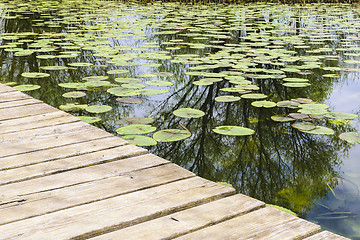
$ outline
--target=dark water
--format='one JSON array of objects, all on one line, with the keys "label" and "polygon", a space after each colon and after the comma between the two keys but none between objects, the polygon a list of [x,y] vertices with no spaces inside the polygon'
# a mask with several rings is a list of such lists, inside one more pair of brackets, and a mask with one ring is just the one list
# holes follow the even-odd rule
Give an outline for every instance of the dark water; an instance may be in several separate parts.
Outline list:
[{"label": "dark water", "polygon": [[[360,163],[360,146],[345,142],[338,137],[341,132],[358,132],[358,120],[345,121],[323,118],[310,120],[320,126],[325,126],[334,130],[335,135],[318,135],[301,132],[291,126],[289,122],[283,123],[272,121],[271,115],[295,113],[297,109],[281,108],[256,108],[250,104],[255,100],[247,99],[226,103],[213,101],[215,97],[228,94],[240,96],[237,92],[226,93],[220,89],[235,85],[225,79],[207,86],[197,86],[192,83],[205,77],[185,74],[194,70],[190,67],[221,64],[200,71],[210,73],[220,73],[230,76],[234,72],[238,72],[260,88],[256,92],[267,94],[267,99],[276,102],[298,98],[307,98],[317,102],[329,104],[331,111],[359,114],[360,83],[358,67],[360,63],[359,30],[359,7],[348,5],[320,5],[312,4],[305,7],[267,4],[236,5],[183,6],[176,4],[157,4],[142,5],[92,1],[88,2],[71,1],[31,3],[11,1],[0,5],[1,47],[0,51],[1,71],[1,83],[38,84],[41,88],[27,93],[55,107],[73,102],[91,105],[107,104],[113,108],[110,112],[94,114],[83,111],[71,111],[73,115],[101,117],[102,121],[93,124],[116,135],[117,120],[129,117],[152,117],[158,130],[171,128],[182,129],[181,124],[192,133],[191,137],[182,141],[163,143],[148,147],[149,151],[184,167],[203,177],[214,181],[231,183],[239,192],[269,203],[279,205],[292,210],[305,219],[318,223],[325,229],[356,239],[360,239]],[[138,97],[144,101],[140,104],[124,104],[116,101],[116,97],[106,92],[106,88],[87,89],[85,97],[77,99],[65,98],[61,95],[74,89],[58,87],[58,83],[73,82],[85,82],[81,79],[88,76],[109,76],[110,83],[121,85],[114,79],[120,77],[137,78],[144,82],[151,80],[170,80],[174,85],[170,87],[146,87],[168,89],[168,93],[157,95],[142,95]],[[223,125],[242,126],[255,130],[255,135],[240,137],[215,134],[212,129]],[[188,107],[202,110],[207,114],[200,118],[178,118],[172,112],[177,109]],[[287,87],[282,84],[284,75],[289,78],[306,78],[311,85],[306,87]],[[40,67],[57,65],[62,66],[79,62],[93,63],[93,66],[69,68],[64,70],[45,71]],[[35,79],[21,77],[23,72],[47,72],[51,77]],[[77,57],[57,57],[53,59],[38,59],[38,55],[69,55],[70,51]],[[170,72],[174,76],[137,77],[139,74]],[[17,48],[38,50],[27,56],[16,56]],[[128,73],[116,75],[106,73],[114,69],[127,69]],[[253,63],[250,69],[232,67],[243,62]],[[158,63],[159,67],[141,66],[147,63]],[[123,66],[125,62],[139,64],[135,66]],[[168,30],[168,34],[153,34]]]}]

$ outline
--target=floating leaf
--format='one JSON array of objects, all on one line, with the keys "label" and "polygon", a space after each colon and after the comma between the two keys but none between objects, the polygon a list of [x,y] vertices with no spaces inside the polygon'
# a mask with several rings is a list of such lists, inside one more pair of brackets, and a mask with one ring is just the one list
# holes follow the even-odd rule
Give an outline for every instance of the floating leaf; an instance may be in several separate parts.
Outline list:
[{"label": "floating leaf", "polygon": [[154,119],[152,118],[125,118],[121,119],[115,122],[117,124],[121,125],[138,124],[150,124],[154,122]]},{"label": "floating leaf", "polygon": [[205,115],[205,113],[203,111],[191,108],[182,108],[174,111],[173,114],[178,117],[187,118],[199,118]]},{"label": "floating leaf", "polygon": [[113,109],[111,108],[113,107],[106,105],[91,105],[93,106],[88,106],[85,110],[91,113],[102,113],[107,112]]},{"label": "floating leaf", "polygon": [[142,89],[138,91],[143,95],[154,95],[168,93],[169,91],[170,90],[162,89]]},{"label": "floating leaf", "polygon": [[257,107],[271,108],[276,106],[276,103],[269,101],[255,101],[251,103],[252,106]]},{"label": "floating leaf", "polygon": [[68,103],[64,105],[60,105],[59,108],[64,111],[74,111],[83,110],[87,108],[89,106],[87,105],[83,105],[71,103]]},{"label": "floating leaf", "polygon": [[326,127],[320,126],[316,126],[316,128],[311,130],[304,130],[298,129],[301,131],[306,133],[322,135],[333,135],[334,133],[335,132],[331,129]]},{"label": "floating leaf", "polygon": [[139,104],[143,102],[144,101],[139,98],[131,97],[124,97],[122,98],[118,98],[115,100],[122,103],[133,104]]},{"label": "floating leaf", "polygon": [[65,88],[69,88],[76,89],[85,87],[84,83],[59,83],[58,85]]},{"label": "floating leaf", "polygon": [[38,85],[26,84],[24,85],[18,85],[14,87],[13,88],[19,91],[30,91],[35,90],[40,88],[42,87]]},{"label": "floating leaf", "polygon": [[67,65],[71,66],[76,67],[81,67],[92,66],[93,64],[92,63],[82,62],[79,62],[75,63],[70,63]]},{"label": "floating leaf", "polygon": [[274,115],[276,116],[271,116],[271,119],[276,122],[288,122],[293,121],[296,119],[292,118],[282,115]]},{"label": "floating leaf", "polygon": [[347,133],[342,133],[339,135],[340,139],[341,139],[350,143],[355,144],[359,144],[360,142],[360,134],[356,132],[345,132]]},{"label": "floating leaf", "polygon": [[250,94],[245,94],[241,95],[241,98],[250,99],[262,99],[267,98],[267,95],[259,93],[248,93]]},{"label": "floating leaf", "polygon": [[153,86],[172,86],[173,84],[172,82],[159,80],[155,80],[151,81],[146,81],[145,84]]},{"label": "floating leaf", "polygon": [[89,81],[85,83],[84,82],[84,86],[85,86],[89,88],[95,88],[102,87],[111,86],[111,83],[108,81]]},{"label": "floating leaf", "polygon": [[74,91],[72,92],[68,92],[63,94],[62,96],[66,98],[80,98],[86,96],[86,93],[78,91]]},{"label": "floating leaf", "polygon": [[316,127],[316,125],[312,123],[308,122],[295,122],[297,123],[293,123],[291,126],[299,130],[304,131],[314,130]]},{"label": "floating leaf", "polygon": [[109,74],[122,74],[130,72],[127,70],[122,70],[116,69],[118,70],[111,70],[106,73]]},{"label": "floating leaf", "polygon": [[106,76],[90,76],[82,78],[82,80],[87,81],[99,81],[106,80],[110,77]]},{"label": "floating leaf", "polygon": [[182,140],[187,138],[191,136],[191,133],[185,130],[175,129],[166,129],[157,132],[153,134],[153,137],[156,141],[161,142],[169,142]]},{"label": "floating leaf", "polygon": [[127,141],[131,144],[138,146],[149,146],[156,145],[157,143],[157,141],[152,138],[146,136],[136,135],[124,135],[126,136],[121,136],[121,138]]},{"label": "floating leaf", "polygon": [[296,87],[300,88],[301,87],[306,87],[311,85],[309,83],[295,82],[285,82],[287,83],[283,83],[282,85],[288,87]]},{"label": "floating leaf", "polygon": [[26,78],[43,78],[48,77],[51,75],[47,73],[33,72],[26,72],[24,73],[23,73],[20,75]]},{"label": "floating leaf", "polygon": [[253,130],[248,128],[236,126],[219,126],[212,130],[215,132],[219,134],[237,136],[245,136],[254,134],[256,132]]},{"label": "floating leaf", "polygon": [[111,88],[107,90],[107,92],[116,96],[133,96],[140,95],[140,91],[130,89],[126,89],[121,87],[114,87],[116,88]]},{"label": "floating leaf", "polygon": [[82,121],[91,124],[89,123],[93,123],[101,121],[101,118],[97,117],[85,116],[75,116],[78,118],[82,120]]},{"label": "floating leaf", "polygon": [[45,67],[40,67],[41,69],[46,70],[64,70],[69,68],[65,66],[43,66]]},{"label": "floating leaf", "polygon": [[223,95],[225,96],[220,96],[215,98],[215,101],[220,102],[230,102],[239,101],[241,98],[237,96],[227,95]]},{"label": "floating leaf", "polygon": [[298,108],[298,106],[301,104],[293,101],[284,100],[286,101],[281,101],[277,103],[277,106],[280,107],[285,107],[293,109]]},{"label": "floating leaf", "polygon": [[350,120],[360,117],[356,114],[347,113],[341,112],[330,112],[323,115],[328,118],[337,119]]},{"label": "floating leaf", "polygon": [[156,127],[150,126],[152,125],[140,124],[133,124],[129,125],[116,129],[116,132],[119,134],[127,135],[130,134],[144,134],[152,132],[156,130]]}]

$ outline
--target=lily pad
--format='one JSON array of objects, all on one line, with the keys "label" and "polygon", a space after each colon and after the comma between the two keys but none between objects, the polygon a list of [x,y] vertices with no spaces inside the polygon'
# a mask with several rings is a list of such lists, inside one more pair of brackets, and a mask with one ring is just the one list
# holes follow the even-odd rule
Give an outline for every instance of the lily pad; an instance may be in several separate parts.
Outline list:
[{"label": "lily pad", "polygon": [[153,137],[156,141],[161,142],[170,142],[182,140],[187,138],[191,136],[191,133],[185,130],[175,129],[166,129],[157,132],[153,134]]},{"label": "lily pad", "polygon": [[230,102],[239,101],[241,98],[237,96],[227,95],[223,95],[225,96],[220,96],[215,98],[215,101],[220,102]]},{"label": "lily pad", "polygon": [[250,94],[245,94],[241,95],[241,98],[250,99],[262,99],[267,98],[267,95],[259,93],[248,93]]},{"label": "lily pad", "polygon": [[60,105],[59,108],[60,109],[64,111],[74,111],[83,110],[87,108],[88,106],[89,105],[84,105],[72,103],[68,103],[64,105]]},{"label": "lily pad", "polygon": [[252,106],[257,107],[271,108],[276,106],[276,103],[269,101],[255,101],[251,103]]},{"label": "lily pad", "polygon": [[85,116],[78,116],[76,117],[80,119],[84,122],[89,123],[93,123],[101,121],[101,118],[97,117]]},{"label": "lily pad", "polygon": [[138,91],[143,95],[155,95],[167,93],[169,92],[169,90],[163,89],[142,89]]},{"label": "lily pad", "polygon": [[86,96],[86,93],[78,91],[74,91],[72,92],[68,92],[63,94],[62,96],[66,98],[80,98]]},{"label": "lily pad", "polygon": [[38,85],[26,84],[24,85],[20,85],[13,87],[15,89],[19,91],[30,91],[35,90],[40,88],[42,87]]},{"label": "lily pad", "polygon": [[48,77],[51,75],[47,73],[33,72],[26,72],[24,73],[23,73],[20,75],[26,78],[43,78]]},{"label": "lily pad", "polygon": [[82,80],[87,81],[99,81],[106,80],[110,77],[106,76],[90,76],[82,78]]},{"label": "lily pad", "polygon": [[284,100],[286,101],[281,101],[277,103],[277,106],[280,107],[285,107],[293,109],[298,108],[298,106],[301,104],[293,101]]},{"label": "lily pad", "polygon": [[301,131],[307,133],[321,135],[333,135],[334,133],[335,132],[331,129],[326,127],[320,126],[316,126],[316,128],[311,130],[304,130],[298,129]]},{"label": "lily pad", "polygon": [[80,88],[85,87],[84,83],[59,83],[58,85],[65,88],[77,89]]},{"label": "lily pad", "polygon": [[191,108],[182,108],[174,111],[173,114],[178,117],[187,118],[199,118],[205,115],[205,113],[203,111]]},{"label": "lily pad", "polygon": [[151,81],[146,81],[145,84],[152,86],[172,86],[173,84],[172,82],[159,80],[155,80]]},{"label": "lily pad", "polygon": [[133,124],[129,125],[116,129],[116,132],[119,134],[127,135],[130,134],[144,134],[152,132],[156,130],[156,127],[150,126],[152,125],[142,124]]},{"label": "lily pad", "polygon": [[288,87],[299,87],[297,88],[302,87],[307,87],[311,85],[311,84],[303,82],[285,82],[287,83],[283,83],[282,85]]},{"label": "lily pad", "polygon": [[297,123],[293,123],[291,126],[301,131],[305,131],[314,130],[316,127],[316,125],[312,123],[308,122],[295,122]]},{"label": "lily pad", "polygon": [[271,119],[276,122],[286,122],[295,121],[295,119],[290,117],[288,117],[284,115],[274,115],[276,116],[271,116]]},{"label": "lily pad", "polygon": [[136,135],[124,135],[126,136],[121,136],[121,138],[127,141],[131,144],[138,146],[149,146],[156,145],[157,143],[157,141],[152,138],[146,136]]},{"label": "lily pad", "polygon": [[253,130],[248,128],[237,126],[219,126],[212,130],[215,132],[219,134],[225,135],[238,136],[246,136],[254,134],[256,132]]},{"label": "lily pad", "polygon": [[143,102],[144,101],[139,98],[131,97],[124,97],[122,98],[118,98],[115,100],[122,103],[133,104],[139,104]]},{"label": "lily pad", "polygon": [[356,132],[345,132],[347,133],[342,133],[339,135],[340,139],[341,139],[350,143],[355,144],[359,144],[360,142],[360,134]]},{"label": "lily pad", "polygon": [[64,70],[69,68],[65,66],[43,66],[45,67],[40,67],[41,69],[46,70]]},{"label": "lily pad", "polygon": [[323,115],[326,116],[324,117],[335,119],[350,120],[360,117],[356,114],[347,113],[341,112],[330,112]]},{"label": "lily pad", "polygon": [[121,125],[138,124],[150,124],[154,122],[154,119],[152,118],[125,118],[121,119],[115,122],[117,124]]},{"label": "lily pad", "polygon": [[102,87],[111,86],[111,83],[108,81],[89,81],[85,83],[84,82],[84,86],[85,86],[89,88],[95,88]]},{"label": "lily pad", "polygon": [[81,67],[92,66],[93,64],[92,63],[82,62],[78,62],[76,63],[70,63],[67,65],[74,67]]},{"label": "lily pad", "polygon": [[107,90],[107,92],[116,96],[124,96],[122,97],[129,96],[133,96],[140,95],[140,91],[137,90],[127,89],[120,87],[114,87],[116,88],[111,88]]},{"label": "lily pad", "polygon": [[130,72],[127,70],[122,70],[116,69],[118,70],[111,70],[106,73],[109,74],[122,74]]},{"label": "lily pad", "polygon": [[102,113],[107,112],[113,109],[111,108],[113,107],[106,105],[91,105],[93,106],[89,106],[85,109],[87,112],[94,113]]}]

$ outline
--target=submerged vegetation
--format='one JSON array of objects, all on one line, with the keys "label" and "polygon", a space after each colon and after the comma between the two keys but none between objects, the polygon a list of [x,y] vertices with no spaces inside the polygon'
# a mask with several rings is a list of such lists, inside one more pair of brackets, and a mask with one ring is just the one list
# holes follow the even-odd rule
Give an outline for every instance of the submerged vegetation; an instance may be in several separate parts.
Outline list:
[{"label": "submerged vegetation", "polygon": [[232,4],[212,3],[192,5],[168,2],[70,1],[32,1],[34,2],[13,1],[0,3],[0,39],[1,81],[29,94],[137,145],[147,147],[149,151],[174,162],[210,180],[229,183],[242,193],[291,210],[300,216],[319,223],[324,227],[352,237],[360,237],[360,215],[359,172],[343,172],[342,165],[347,156],[356,156],[352,151],[354,144],[360,143],[357,102],[342,95],[345,110],[339,109],[336,101],[329,100],[342,86],[349,85],[356,90],[360,63],[359,8],[348,4],[310,4],[305,6],[264,3]]}]

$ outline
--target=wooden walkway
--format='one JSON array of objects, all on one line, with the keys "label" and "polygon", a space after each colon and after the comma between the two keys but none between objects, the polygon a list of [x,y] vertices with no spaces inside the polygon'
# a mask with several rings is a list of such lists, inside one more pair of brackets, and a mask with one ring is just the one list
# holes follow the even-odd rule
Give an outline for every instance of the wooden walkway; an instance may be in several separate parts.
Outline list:
[{"label": "wooden walkway", "polygon": [[93,126],[82,122],[78,118],[47,105],[0,83],[0,239],[84,239],[88,238],[101,239],[216,239],[220,240],[233,239],[305,239],[309,240],[328,239],[347,239],[326,231],[321,233],[319,226],[270,207],[265,207],[264,203],[241,194],[236,194],[233,188],[223,186],[196,176],[192,173],[166,160],[151,154],[144,149],[129,144],[125,141]]}]

